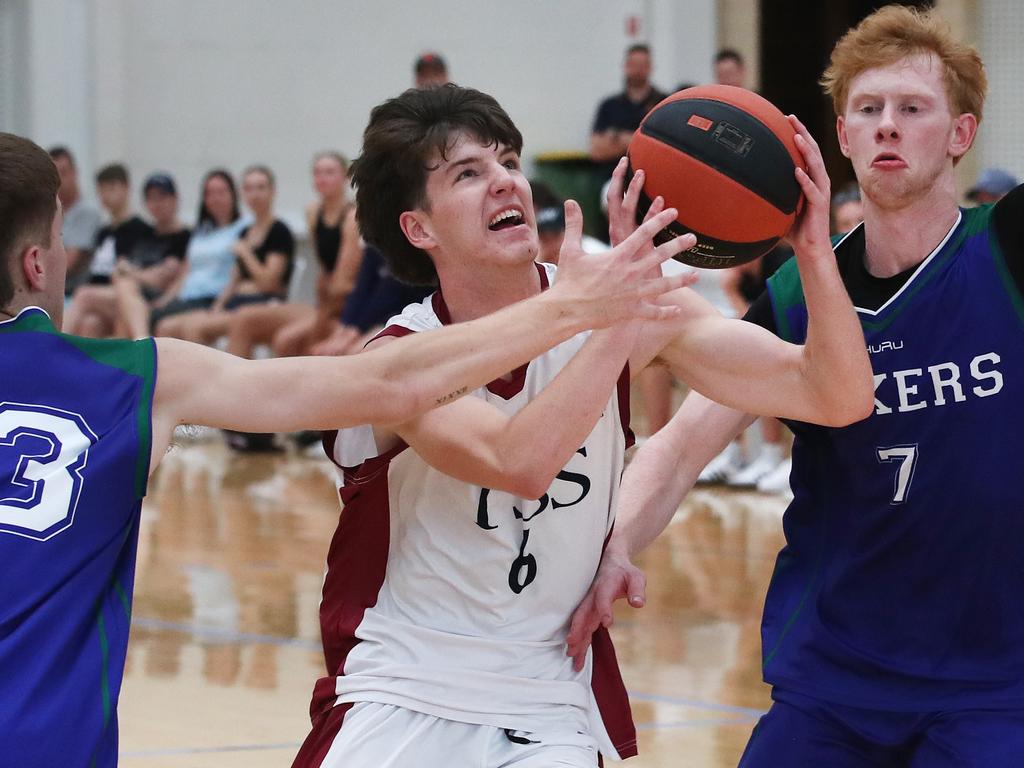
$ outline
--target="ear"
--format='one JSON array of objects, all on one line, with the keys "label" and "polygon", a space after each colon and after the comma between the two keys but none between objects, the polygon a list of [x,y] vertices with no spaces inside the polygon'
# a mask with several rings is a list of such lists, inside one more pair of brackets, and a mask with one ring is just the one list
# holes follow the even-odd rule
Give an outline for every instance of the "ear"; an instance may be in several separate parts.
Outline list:
[{"label": "ear", "polygon": [[438,242],[433,235],[431,223],[428,215],[419,209],[411,211],[406,211],[399,215],[399,224],[404,234],[411,245],[421,250],[428,251],[438,246]]},{"label": "ear", "polygon": [[849,149],[849,144],[845,129],[845,121],[843,116],[838,116],[836,126],[839,145],[842,155],[847,158],[850,158]]},{"label": "ear", "polygon": [[960,158],[970,149],[977,134],[978,126],[978,121],[975,115],[968,113],[964,113],[955,118],[949,146],[949,155],[954,158]]},{"label": "ear", "polygon": [[18,259],[22,267],[22,272],[25,278],[27,286],[30,292],[42,291],[46,288],[47,276],[42,250],[38,245],[30,245],[23,250]]}]

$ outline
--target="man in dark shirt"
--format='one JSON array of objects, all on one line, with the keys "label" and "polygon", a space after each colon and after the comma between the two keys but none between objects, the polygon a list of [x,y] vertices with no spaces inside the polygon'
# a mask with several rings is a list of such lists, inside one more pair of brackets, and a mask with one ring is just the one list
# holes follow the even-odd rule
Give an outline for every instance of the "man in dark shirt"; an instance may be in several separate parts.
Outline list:
[{"label": "man in dark shirt", "polygon": [[649,111],[667,96],[652,85],[649,79],[652,65],[650,47],[644,44],[634,44],[628,49],[624,61],[625,88],[622,92],[604,99],[599,106],[593,124],[590,143],[590,154],[593,161],[607,168],[607,175],[609,179],[619,158],[625,155],[631,137]]}]

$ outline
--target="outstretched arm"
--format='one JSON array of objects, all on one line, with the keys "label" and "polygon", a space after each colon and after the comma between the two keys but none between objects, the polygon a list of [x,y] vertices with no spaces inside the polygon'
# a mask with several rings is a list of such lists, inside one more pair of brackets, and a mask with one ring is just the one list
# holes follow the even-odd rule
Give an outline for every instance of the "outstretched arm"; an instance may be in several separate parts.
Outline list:
[{"label": "outstretched arm", "polygon": [[[651,268],[692,242],[670,243],[635,257],[667,220],[652,220],[616,249],[603,254],[584,254],[581,247],[571,251],[555,285],[543,294],[477,320],[395,341],[379,351],[345,358],[304,358],[248,361],[191,344],[161,338],[157,342],[160,364],[154,402],[153,468],[178,424],[192,423],[255,432],[342,427],[360,423],[396,424],[406,422],[428,409],[450,401],[520,365],[580,331],[638,317],[663,317],[679,311],[649,304],[647,299],[686,282],[687,277],[647,279]],[[583,223],[579,206],[570,201],[567,207],[567,232],[578,242]]]},{"label": "outstretched arm", "polygon": [[577,670],[582,669],[593,632],[599,627],[613,624],[613,602],[626,597],[633,608],[644,606],[646,582],[643,573],[632,562],[632,558],[651,543],[668,525],[685,495],[691,490],[704,466],[755,418],[718,404],[692,391],[668,425],[650,438],[637,452],[624,474],[616,515],[615,527],[590,590],[573,615],[567,645]]},{"label": "outstretched arm", "polygon": [[724,319],[693,291],[680,291],[669,298],[684,310],[677,320],[650,329],[633,360],[636,369],[658,356],[663,358],[680,378],[710,398],[745,412],[785,417],[839,427],[868,416],[874,403],[872,374],[861,327],[841,279],[830,244],[828,225],[829,182],[818,147],[798,120],[790,118],[797,132],[796,142],[807,162],[808,173],[798,168],[795,173],[805,196],[805,207],[790,235],[795,250],[809,317],[807,340],[803,345],[789,344],[753,324]]}]

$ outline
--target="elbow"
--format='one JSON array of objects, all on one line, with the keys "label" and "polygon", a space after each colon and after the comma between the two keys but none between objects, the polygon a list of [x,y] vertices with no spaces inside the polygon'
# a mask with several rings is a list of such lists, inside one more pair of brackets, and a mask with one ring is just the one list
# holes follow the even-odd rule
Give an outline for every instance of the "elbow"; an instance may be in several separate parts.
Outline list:
[{"label": "elbow", "polygon": [[860,388],[854,393],[836,400],[828,406],[822,423],[830,427],[844,427],[860,421],[870,416],[874,408],[874,397],[873,388]]},{"label": "elbow", "polygon": [[543,472],[526,470],[516,471],[504,472],[497,490],[501,490],[526,500],[536,500],[545,495],[554,479],[553,473],[549,476]]}]

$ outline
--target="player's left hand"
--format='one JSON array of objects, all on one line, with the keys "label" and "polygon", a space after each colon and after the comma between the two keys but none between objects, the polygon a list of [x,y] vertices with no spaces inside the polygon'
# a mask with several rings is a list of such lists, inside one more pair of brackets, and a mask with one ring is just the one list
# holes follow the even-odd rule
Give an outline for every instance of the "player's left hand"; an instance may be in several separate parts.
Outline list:
[{"label": "player's left hand", "polygon": [[615,601],[626,597],[633,608],[643,607],[645,600],[646,579],[644,573],[632,563],[626,554],[618,554],[610,547],[605,552],[590,589],[573,614],[567,639],[567,655],[572,657],[575,671],[582,671],[593,634],[600,626],[609,627],[613,624],[613,605]]},{"label": "player's left hand", "polygon": [[797,255],[813,256],[832,252],[830,237],[830,193],[831,187],[819,146],[800,120],[792,114],[787,117],[796,132],[795,142],[807,165],[807,171],[797,167],[794,173],[804,195],[804,205],[788,236]]}]

